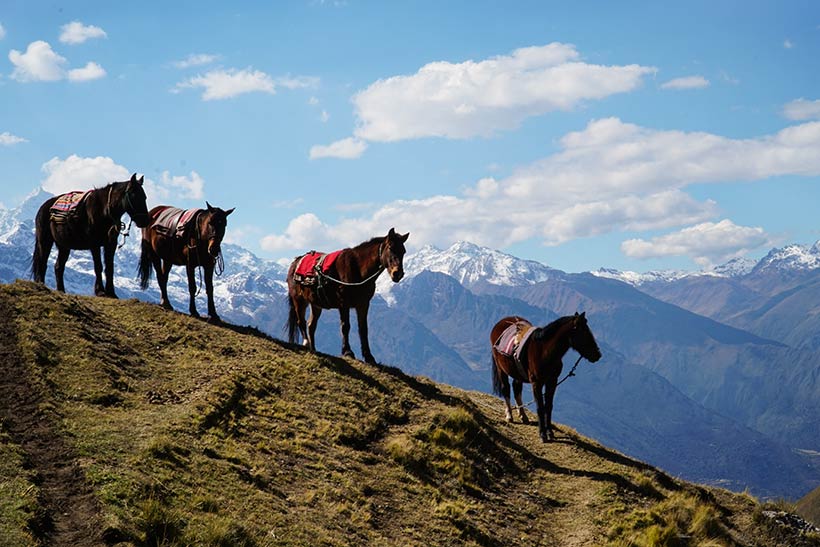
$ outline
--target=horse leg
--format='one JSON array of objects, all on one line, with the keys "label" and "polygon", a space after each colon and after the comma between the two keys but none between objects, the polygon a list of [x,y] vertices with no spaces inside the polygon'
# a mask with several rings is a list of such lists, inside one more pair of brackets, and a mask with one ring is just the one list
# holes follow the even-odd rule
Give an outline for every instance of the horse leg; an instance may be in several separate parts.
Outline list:
[{"label": "horse leg", "polygon": [[34,282],[44,283],[47,269],[49,256],[54,243],[54,238],[48,222],[44,223],[40,221],[40,215],[38,212],[35,248],[32,260],[32,271]]},{"label": "horse leg", "polygon": [[536,403],[538,418],[539,432],[542,442],[548,442],[549,438],[548,437],[545,418],[545,407],[542,393],[543,385],[540,381],[534,381],[532,384],[533,395]]},{"label": "horse leg", "polygon": [[58,254],[57,259],[55,262],[54,268],[57,290],[64,293],[65,292],[64,277],[65,265],[70,253],[70,248],[58,246]]},{"label": "horse leg", "polygon": [[[199,318],[200,316],[198,312],[197,312],[195,299],[196,295],[196,284],[195,275],[196,267],[189,262],[186,266],[189,294],[189,312],[192,317]],[[197,253],[197,248],[192,251]]]},{"label": "horse leg", "polygon": [[370,364],[376,364],[376,361],[371,352],[368,339],[368,327],[367,318],[369,307],[369,300],[356,307],[357,322],[360,339],[362,354],[364,361]]},{"label": "horse leg", "polygon": [[307,339],[309,348],[312,352],[316,352],[315,341],[315,333],[319,318],[322,312],[322,308],[311,303],[310,308],[310,315],[307,324]]},{"label": "horse leg", "polygon": [[[528,417],[525,412],[522,400],[522,393],[523,383],[519,381],[514,379],[512,384],[513,388],[513,392],[517,406],[520,419],[525,424],[529,423]],[[512,421],[511,419],[508,421]]]},{"label": "horse leg", "polygon": [[114,257],[117,245],[116,240],[114,242],[108,243],[103,247],[104,255],[105,279],[105,286],[104,295],[113,298],[118,298],[115,292],[113,279],[114,275]]},{"label": "horse leg", "polygon": [[307,324],[305,318],[306,306],[307,308],[306,301],[294,296],[290,296],[291,300],[292,301],[298,327],[302,336],[302,342],[304,346],[309,346],[307,331]]},{"label": "horse leg", "polygon": [[167,285],[172,264],[170,260],[161,260],[158,255],[155,255],[151,258],[153,263],[157,277],[157,281],[160,288],[161,296],[160,305],[167,310],[173,310],[173,307],[170,302],[167,292]]},{"label": "horse leg", "polygon": [[349,343],[350,319],[350,308],[339,307],[341,333],[342,337],[342,356],[346,357],[355,358],[354,352],[352,350]]},{"label": "horse leg", "polygon": [[92,256],[95,275],[94,291],[96,296],[105,296],[105,290],[103,285],[102,274],[103,269],[100,251],[100,248],[92,245],[90,249]]},{"label": "horse leg", "polygon": [[545,387],[544,401],[545,403],[545,424],[548,440],[554,440],[555,438],[551,420],[551,416],[553,408],[553,401],[557,386],[557,382],[551,379]]},{"label": "horse leg", "polygon": [[505,417],[506,421],[511,423],[514,421],[512,411],[510,399],[510,387],[509,376],[500,371],[499,372],[501,375],[500,385],[501,395],[503,396],[505,403]]},{"label": "horse leg", "polygon": [[213,284],[214,264],[207,264],[203,266],[205,273],[205,280],[208,310],[209,322],[216,323],[220,323],[221,320],[216,311],[214,303],[213,292]]}]

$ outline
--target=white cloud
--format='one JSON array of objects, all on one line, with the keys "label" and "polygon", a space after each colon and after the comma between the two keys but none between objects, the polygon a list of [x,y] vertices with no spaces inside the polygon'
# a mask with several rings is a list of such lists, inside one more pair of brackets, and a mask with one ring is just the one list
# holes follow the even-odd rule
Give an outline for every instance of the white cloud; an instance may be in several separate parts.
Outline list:
[{"label": "white cloud", "polygon": [[313,214],[298,216],[281,235],[273,234],[266,238],[268,251],[303,250],[307,242],[316,248],[355,244],[390,227],[412,231],[411,245],[434,244],[443,248],[459,238],[498,248],[535,238],[550,246],[579,238],[621,231],[658,230],[703,223],[717,217],[720,208],[713,200],[698,201],[684,191],[687,185],[759,180],[782,175],[820,176],[820,122],[808,122],[757,138],[733,139],[709,133],[659,130],[628,124],[616,118],[591,121],[585,129],[563,136],[559,152],[517,169],[505,179],[483,178],[460,195],[438,195],[416,200],[399,200],[377,207],[374,213],[327,224]]},{"label": "white cloud", "polygon": [[183,69],[210,64],[220,59],[220,55],[208,54],[189,54],[185,59],[173,62],[173,66],[179,69]]},{"label": "white cloud", "polygon": [[53,51],[47,42],[39,40],[29,44],[25,53],[12,49],[8,54],[9,59],[15,67],[10,77],[20,82],[39,81],[55,81],[63,79],[66,75],[62,66],[66,64],[66,59]]},{"label": "white cloud", "polygon": [[95,80],[103,77],[106,75],[106,71],[98,64],[94,62],[88,62],[85,67],[77,69],[72,69],[67,72],[67,76],[69,80],[75,82]]},{"label": "white cloud", "polygon": [[11,146],[20,143],[28,142],[28,140],[24,138],[14,135],[8,132],[0,133],[0,146]]},{"label": "white cloud", "polygon": [[795,47],[795,45],[791,40],[787,39],[783,41],[783,47],[786,49],[791,49]]},{"label": "white cloud", "polygon": [[350,137],[334,142],[328,145],[315,145],[311,147],[309,154],[310,159],[328,158],[353,159],[360,157],[367,147],[367,143],[362,140]]},{"label": "white cloud", "polygon": [[67,70],[63,66],[68,62],[65,58],[53,51],[50,45],[44,41],[36,41],[29,44],[25,53],[12,49],[9,54],[10,61],[14,64],[15,68],[10,77],[21,82],[46,81],[58,81],[66,78],[73,82],[87,81],[97,79],[106,75],[105,70],[98,64],[94,62],[88,62],[85,67]]},{"label": "white cloud", "polygon": [[6,35],[6,32],[2,24],[0,24],[0,40],[4,39]]},{"label": "white cloud", "polygon": [[90,39],[107,37],[106,33],[102,28],[91,25],[85,25],[79,21],[73,21],[62,26],[59,41],[66,44],[80,44]]},{"label": "white cloud", "polygon": [[161,185],[174,193],[181,198],[188,199],[204,199],[204,180],[197,172],[192,170],[188,176],[173,176],[166,170],[161,173],[160,181]]},{"label": "white cloud", "polygon": [[322,110],[321,114],[320,115],[320,119],[323,123],[327,123],[330,119],[330,115],[326,110]]},{"label": "white cloud", "polygon": [[63,160],[55,157],[43,164],[41,169],[46,176],[40,184],[45,190],[54,194],[59,194],[71,191],[89,189],[93,187],[100,187],[114,181],[126,180],[132,175],[126,168],[114,162],[111,158],[100,156],[91,158],[72,155]]},{"label": "white cloud", "polygon": [[816,100],[812,101],[801,98],[787,103],[783,108],[783,114],[787,119],[800,121],[813,119],[820,120],[820,100]]},{"label": "white cloud", "polygon": [[688,227],[676,232],[653,238],[649,241],[641,239],[632,239],[622,242],[621,250],[629,257],[643,259],[670,256],[688,256],[701,266],[708,267],[742,256],[755,249],[772,244],[772,240],[761,227],[738,226],[726,218],[717,223],[707,222]]},{"label": "white cloud", "polygon": [[666,82],[661,85],[661,89],[683,90],[694,89],[701,89],[709,86],[710,82],[705,77],[698,75],[676,78]]},{"label": "white cloud", "polygon": [[308,104],[312,106],[315,106],[319,104],[319,99],[314,96],[311,96],[308,101]]},{"label": "white cloud", "polygon": [[353,97],[358,122],[354,135],[360,139],[371,141],[392,141],[424,137],[466,138],[491,135],[499,131],[515,128],[526,118],[558,110],[571,110],[584,102],[634,90],[641,85],[643,76],[655,72],[654,68],[637,65],[615,66],[594,65],[583,62],[574,46],[560,43],[552,43],[548,45],[517,49],[509,55],[494,57],[480,61],[466,61],[461,63],[433,62],[423,66],[415,74],[391,77],[377,81]]},{"label": "white cloud", "polygon": [[286,76],[274,79],[267,73],[249,68],[242,70],[233,68],[212,70],[202,75],[198,75],[178,83],[170,92],[179,93],[182,89],[191,88],[200,88],[204,90],[202,96],[202,100],[218,100],[232,98],[245,93],[261,92],[275,95],[277,86],[289,89],[296,89],[314,86],[319,82],[318,78],[305,76]]}]

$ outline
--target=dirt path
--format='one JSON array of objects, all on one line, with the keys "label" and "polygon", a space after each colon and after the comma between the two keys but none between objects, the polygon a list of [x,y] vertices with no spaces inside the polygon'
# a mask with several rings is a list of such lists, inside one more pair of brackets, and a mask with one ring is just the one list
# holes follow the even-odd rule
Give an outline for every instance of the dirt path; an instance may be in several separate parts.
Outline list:
[{"label": "dirt path", "polygon": [[41,409],[42,397],[29,381],[29,372],[20,354],[16,329],[13,321],[14,309],[8,296],[0,294],[0,420],[14,443],[20,446],[28,466],[36,473],[36,481],[40,489],[39,502],[42,513],[30,526],[37,539],[44,545],[85,547],[105,544],[101,536],[99,509],[91,487],[87,483],[71,449],[61,437],[55,412]]}]

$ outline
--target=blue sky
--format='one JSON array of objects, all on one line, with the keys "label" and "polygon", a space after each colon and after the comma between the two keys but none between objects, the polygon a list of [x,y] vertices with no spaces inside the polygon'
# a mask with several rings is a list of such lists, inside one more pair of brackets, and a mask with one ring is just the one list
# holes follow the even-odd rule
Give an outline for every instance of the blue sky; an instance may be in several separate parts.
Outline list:
[{"label": "blue sky", "polygon": [[5,0],[0,9],[0,204],[12,208],[39,184],[53,192],[99,186],[137,171],[148,180],[149,203],[190,207],[210,203],[235,210],[227,237],[266,258],[289,257],[312,248],[328,250],[357,243],[394,227],[410,234],[409,249],[428,243],[443,248],[462,238],[571,271],[613,267],[632,270],[709,267],[737,256],[759,256],[776,244],[819,240],[816,207],[820,200],[820,4],[811,1],[747,2],[387,2],[335,1],[267,2],[48,2]]}]

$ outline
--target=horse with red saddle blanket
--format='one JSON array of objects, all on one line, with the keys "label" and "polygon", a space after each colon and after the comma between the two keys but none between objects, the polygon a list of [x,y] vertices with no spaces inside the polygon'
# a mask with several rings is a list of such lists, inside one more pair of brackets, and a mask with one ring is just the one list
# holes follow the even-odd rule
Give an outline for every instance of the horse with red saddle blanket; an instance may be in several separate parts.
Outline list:
[{"label": "horse with red saddle blanket", "polygon": [[[399,282],[404,274],[403,267],[404,245],[410,234],[399,235],[392,227],[386,236],[373,238],[357,246],[326,254],[313,251],[297,257],[290,266],[287,278],[288,287],[289,315],[287,327],[289,341],[294,344],[298,328],[306,345],[315,352],[315,332],[318,320],[323,309],[339,308],[342,339],[342,356],[355,357],[349,342],[350,320],[350,309],[355,308],[357,316],[362,355],[367,363],[376,363],[369,346],[367,317],[370,301],[375,293],[377,277],[386,270],[394,282]],[[310,318],[305,322],[305,311],[310,306]]]}]

